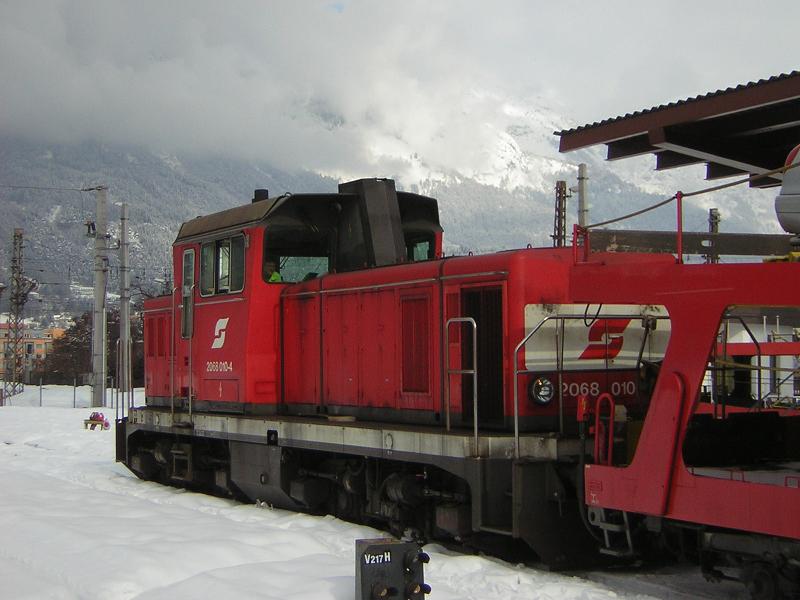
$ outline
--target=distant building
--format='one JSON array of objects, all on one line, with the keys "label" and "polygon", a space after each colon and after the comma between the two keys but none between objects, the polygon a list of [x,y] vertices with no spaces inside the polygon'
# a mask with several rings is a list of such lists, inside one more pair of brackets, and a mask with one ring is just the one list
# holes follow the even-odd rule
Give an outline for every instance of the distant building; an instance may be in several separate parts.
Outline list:
[{"label": "distant building", "polygon": [[[26,327],[23,331],[24,370],[26,383],[30,383],[31,373],[42,370],[46,356],[52,352],[53,341],[64,335],[65,329],[57,327],[40,329]],[[0,359],[0,378],[5,379],[5,360],[6,348],[9,341],[9,327],[7,323],[0,323]]]}]

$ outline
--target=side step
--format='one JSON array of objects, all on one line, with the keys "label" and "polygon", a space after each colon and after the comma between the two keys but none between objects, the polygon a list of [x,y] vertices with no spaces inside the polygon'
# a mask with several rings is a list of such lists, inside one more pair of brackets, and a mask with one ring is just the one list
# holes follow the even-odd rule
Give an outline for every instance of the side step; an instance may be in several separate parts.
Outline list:
[{"label": "side step", "polygon": [[635,553],[627,512],[623,511],[615,511],[608,513],[602,508],[590,508],[588,512],[588,518],[591,524],[600,529],[603,533],[604,546],[599,549],[600,553],[609,556],[620,558],[628,558],[633,557]]},{"label": "side step", "polygon": [[192,449],[190,444],[175,444],[170,451],[172,462],[171,478],[175,480],[189,482],[193,481],[192,456]]},{"label": "side step", "polygon": [[485,525],[481,525],[478,531],[500,535],[509,536],[509,537],[513,536],[513,531],[510,529]]}]

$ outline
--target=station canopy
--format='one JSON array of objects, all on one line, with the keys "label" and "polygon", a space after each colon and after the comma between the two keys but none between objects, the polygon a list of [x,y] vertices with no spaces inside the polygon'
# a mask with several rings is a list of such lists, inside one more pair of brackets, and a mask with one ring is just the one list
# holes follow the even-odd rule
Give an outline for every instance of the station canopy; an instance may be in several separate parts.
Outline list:
[{"label": "station canopy", "polygon": [[[645,154],[654,154],[657,171],[692,164],[706,163],[706,179],[713,180],[729,177],[763,174],[783,166],[788,154],[800,141],[800,70],[789,73],[662,105],[556,133],[560,138],[560,151],[565,152],[600,144],[607,145],[607,160],[614,160]],[[769,187],[781,184],[780,175],[750,182],[752,187]]]}]

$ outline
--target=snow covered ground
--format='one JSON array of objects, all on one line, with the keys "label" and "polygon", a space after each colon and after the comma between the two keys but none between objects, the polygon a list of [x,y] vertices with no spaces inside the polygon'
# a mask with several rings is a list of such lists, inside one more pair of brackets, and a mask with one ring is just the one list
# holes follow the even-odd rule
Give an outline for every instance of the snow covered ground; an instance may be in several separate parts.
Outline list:
[{"label": "snow covered ground", "polygon": [[[197,599],[352,600],[354,595],[354,539],[380,537],[381,532],[328,517],[316,517],[242,504],[140,481],[114,460],[113,409],[103,409],[112,422],[111,430],[85,430],[82,423],[92,409],[73,407],[73,388],[45,385],[40,398],[37,386],[30,386],[0,411],[0,599]],[[658,598],[717,598],[744,597],[739,586],[706,584],[694,570],[678,569],[655,572],[556,574],[482,557],[455,554],[435,544],[427,545],[432,562],[426,566],[426,580],[432,587],[431,600],[458,600]],[[89,388],[78,388],[74,402],[80,407],[89,406]]]}]

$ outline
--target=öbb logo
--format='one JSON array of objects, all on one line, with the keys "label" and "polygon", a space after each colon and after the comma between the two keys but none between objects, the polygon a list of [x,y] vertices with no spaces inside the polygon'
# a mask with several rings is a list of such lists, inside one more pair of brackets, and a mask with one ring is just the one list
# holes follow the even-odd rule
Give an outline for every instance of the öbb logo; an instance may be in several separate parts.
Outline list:
[{"label": "\u00f6bb logo", "polygon": [[632,319],[598,319],[590,326],[588,337],[589,343],[579,358],[583,360],[599,359],[608,360],[615,358],[621,351],[624,342],[623,333]]},{"label": "\u00f6bb logo", "polygon": [[225,342],[227,325],[229,321],[229,318],[220,318],[216,323],[215,327],[214,336],[211,347],[213,349],[218,349],[222,348]]}]

